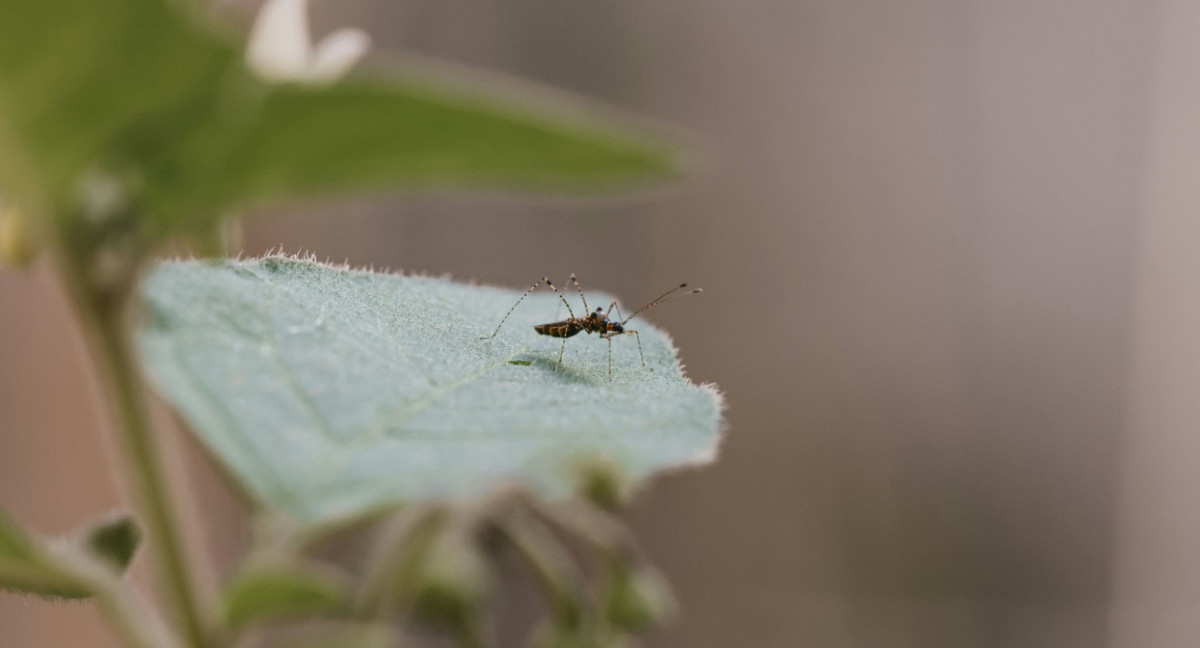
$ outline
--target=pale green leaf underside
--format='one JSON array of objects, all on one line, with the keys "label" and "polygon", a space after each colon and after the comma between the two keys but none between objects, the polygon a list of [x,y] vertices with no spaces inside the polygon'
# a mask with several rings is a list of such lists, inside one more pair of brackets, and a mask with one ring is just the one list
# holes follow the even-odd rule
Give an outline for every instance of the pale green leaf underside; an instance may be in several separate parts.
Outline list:
[{"label": "pale green leaf underside", "polygon": [[[562,370],[554,370],[560,341],[536,335],[530,325],[564,318],[565,310],[552,295],[531,295],[494,340],[484,341],[520,292],[454,283],[444,279],[353,272],[306,261],[270,257],[264,260],[166,263],[145,282],[146,325],[140,341],[145,361],[161,390],[257,502],[311,522],[415,498],[473,496],[504,482],[520,481],[554,497],[569,494],[579,462],[599,454],[609,457],[633,478],[711,458],[717,445],[720,410],[716,391],[687,381],[664,334],[638,321],[649,370],[642,369],[633,335],[613,342],[613,379],[607,377],[607,342],[583,333],[569,340]],[[597,293],[591,301],[607,305],[609,299]]]}]

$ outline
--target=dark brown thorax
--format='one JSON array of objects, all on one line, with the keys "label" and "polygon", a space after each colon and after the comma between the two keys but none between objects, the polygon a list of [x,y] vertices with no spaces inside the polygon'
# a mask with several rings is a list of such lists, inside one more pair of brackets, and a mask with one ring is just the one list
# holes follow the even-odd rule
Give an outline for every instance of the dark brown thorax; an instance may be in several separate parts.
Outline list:
[{"label": "dark brown thorax", "polygon": [[619,334],[623,332],[622,323],[612,321],[602,309],[599,308],[582,318],[568,318],[564,320],[534,326],[535,331],[540,334],[558,338],[569,338],[581,332],[604,334]]}]

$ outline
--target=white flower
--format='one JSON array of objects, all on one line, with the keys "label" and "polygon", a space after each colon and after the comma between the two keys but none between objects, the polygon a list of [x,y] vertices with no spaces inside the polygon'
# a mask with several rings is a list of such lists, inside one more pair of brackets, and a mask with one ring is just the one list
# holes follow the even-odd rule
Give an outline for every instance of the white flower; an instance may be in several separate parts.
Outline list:
[{"label": "white flower", "polygon": [[246,54],[247,65],[266,80],[317,83],[330,82],[342,75],[364,55],[370,44],[369,36],[361,30],[345,28],[336,31],[314,45],[311,40],[307,12],[307,0],[267,0],[258,14],[251,32]]}]

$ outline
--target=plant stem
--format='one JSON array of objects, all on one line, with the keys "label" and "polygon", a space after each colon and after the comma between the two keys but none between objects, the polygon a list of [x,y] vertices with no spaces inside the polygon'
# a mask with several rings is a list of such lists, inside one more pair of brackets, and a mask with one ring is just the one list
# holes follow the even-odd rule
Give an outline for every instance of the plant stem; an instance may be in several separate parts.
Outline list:
[{"label": "plant stem", "polygon": [[572,557],[557,539],[542,523],[519,509],[496,521],[499,528],[533,570],[540,584],[554,618],[555,628],[561,631],[575,632],[583,621],[585,612],[582,595],[579,588],[582,578]]},{"label": "plant stem", "polygon": [[97,591],[95,595],[97,604],[129,645],[135,648],[163,648],[175,645],[164,627],[149,624],[146,618],[140,614],[144,611],[138,606],[136,597],[133,592],[127,585],[117,582],[107,589]]},{"label": "plant stem", "polygon": [[169,498],[167,482],[163,473],[163,464],[150,427],[144,397],[137,370],[134,366],[125,330],[120,318],[106,318],[98,323],[100,350],[108,366],[117,417],[123,424],[123,441],[137,492],[143,506],[147,524],[163,577],[189,645],[200,648],[207,644],[194,587],[195,580],[184,554],[179,524]]},{"label": "plant stem", "polygon": [[73,552],[57,554],[56,560],[59,565],[68,569],[77,578],[85,582],[93,592],[95,603],[105,615],[115,632],[132,648],[178,648],[178,641],[152,612],[147,611],[129,584],[121,576],[108,573],[105,567],[94,563],[90,558]]},{"label": "plant stem", "polygon": [[126,473],[140,506],[149,535],[149,546],[156,559],[160,578],[187,646],[194,648],[205,648],[208,643],[190,564],[185,556],[180,528],[164,474],[163,463],[151,426],[139,371],[133,356],[125,319],[128,290],[102,291],[89,284],[89,277],[78,261],[69,257],[60,265],[86,329],[88,345],[108,391],[111,412],[126,462]]}]

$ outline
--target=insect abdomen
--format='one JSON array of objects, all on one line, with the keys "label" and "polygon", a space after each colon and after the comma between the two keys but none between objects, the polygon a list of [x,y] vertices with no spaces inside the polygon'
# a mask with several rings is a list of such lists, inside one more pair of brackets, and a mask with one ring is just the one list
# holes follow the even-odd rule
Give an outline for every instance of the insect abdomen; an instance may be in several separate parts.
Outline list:
[{"label": "insect abdomen", "polygon": [[540,334],[560,338],[569,338],[579,333],[582,329],[566,321],[552,323],[539,325],[534,326],[535,331]]}]

